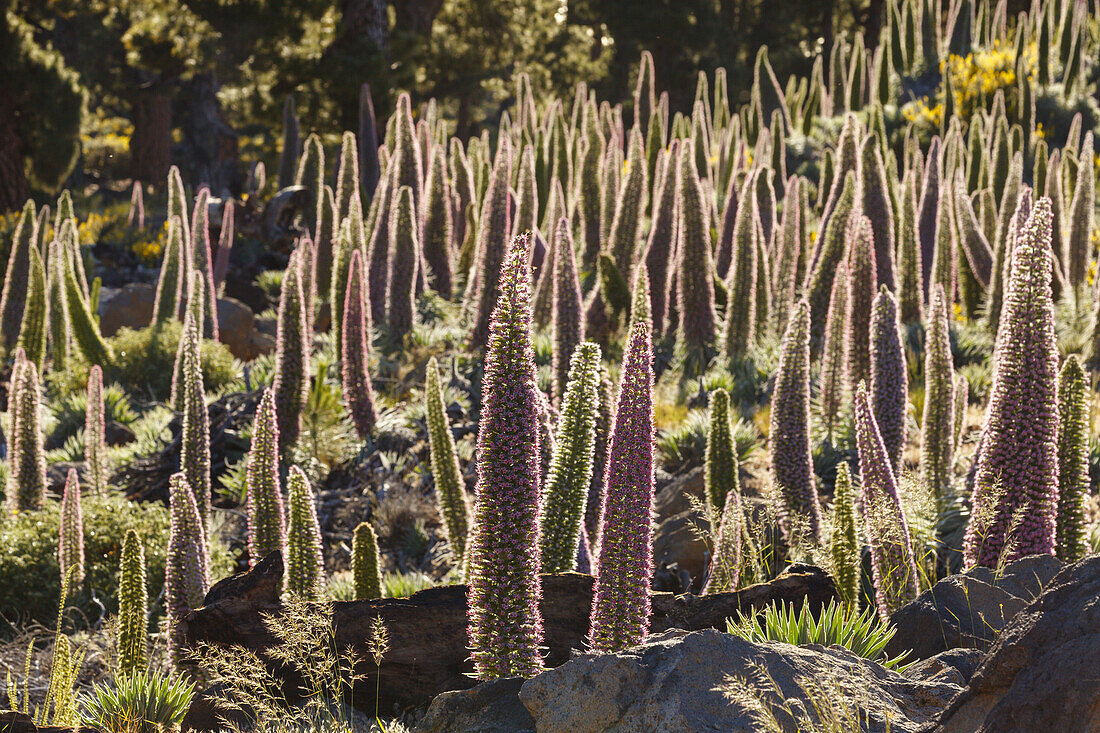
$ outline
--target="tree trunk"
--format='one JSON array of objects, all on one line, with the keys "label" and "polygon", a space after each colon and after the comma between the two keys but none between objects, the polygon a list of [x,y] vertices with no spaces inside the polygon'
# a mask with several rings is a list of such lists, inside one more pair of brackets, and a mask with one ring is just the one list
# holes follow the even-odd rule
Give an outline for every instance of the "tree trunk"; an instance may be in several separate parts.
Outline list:
[{"label": "tree trunk", "polygon": [[344,0],[343,4],[339,43],[357,45],[361,40],[365,40],[376,48],[384,56],[388,54],[389,38],[387,3],[383,0]]},{"label": "tree trunk", "polygon": [[213,196],[220,197],[239,194],[243,188],[244,179],[239,160],[237,134],[227,122],[217,95],[219,85],[213,74],[199,74],[189,81],[184,88],[184,112],[182,122],[185,174],[195,186],[208,185]]},{"label": "tree trunk", "polygon": [[25,175],[22,150],[23,146],[19,136],[15,102],[8,87],[0,83],[0,213],[18,209],[23,205],[29,194]]},{"label": "tree trunk", "polygon": [[161,85],[150,85],[139,90],[133,106],[134,131],[130,140],[131,174],[134,179],[159,186],[165,184],[170,164],[171,128],[171,100]]}]

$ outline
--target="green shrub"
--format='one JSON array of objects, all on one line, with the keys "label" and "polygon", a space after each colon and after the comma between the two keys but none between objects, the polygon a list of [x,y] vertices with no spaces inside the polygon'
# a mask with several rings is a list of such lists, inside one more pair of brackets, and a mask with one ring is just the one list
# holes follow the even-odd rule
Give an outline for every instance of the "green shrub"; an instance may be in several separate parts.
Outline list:
[{"label": "green shrub", "polygon": [[[92,593],[110,614],[117,614],[118,575],[123,543],[128,530],[135,529],[145,546],[150,598],[156,598],[163,582],[169,521],[168,510],[160,504],[131,502],[116,493],[101,497],[85,496],[82,502],[85,550],[87,560],[86,579],[81,587],[73,589],[70,603],[93,622],[100,613],[97,602],[92,600]],[[40,510],[5,516],[0,522],[0,585],[0,618],[10,623],[36,621],[52,625],[56,622],[60,583],[58,552],[59,503],[50,501]]]},{"label": "green shrub", "polygon": [[[709,428],[709,416],[707,410],[691,410],[679,425],[658,431],[656,445],[659,465],[672,475],[703,465],[706,449],[706,438]],[[732,425],[732,435],[739,463],[745,463],[761,446],[760,432],[753,422],[740,418]]]},{"label": "green shrub", "polygon": [[[116,382],[137,397],[162,401],[169,399],[176,354],[182,327],[178,322],[173,321],[136,330],[124,328],[106,341],[114,354],[114,362],[104,369],[105,382]],[[238,377],[239,366],[225,345],[211,340],[203,340],[201,347],[201,362],[204,386],[208,392],[214,392]],[[85,389],[90,365],[74,354],[70,372],[52,375],[50,381],[51,393],[59,397]]]},{"label": "green shrub", "polygon": [[85,722],[110,733],[156,733],[163,730],[174,730],[182,721],[191,703],[194,692],[194,682],[189,682],[181,675],[165,676],[154,672],[144,671],[131,675],[117,677],[112,684],[97,684],[82,698]]},{"label": "green shrub", "polygon": [[[50,427],[46,438],[47,448],[61,445],[71,438],[79,438],[84,431],[87,402],[87,393],[83,391],[76,391],[50,402],[49,409],[55,422]],[[129,398],[125,391],[117,384],[110,384],[104,388],[103,393],[106,422],[114,422],[132,428],[139,418],[132,408]]]}]

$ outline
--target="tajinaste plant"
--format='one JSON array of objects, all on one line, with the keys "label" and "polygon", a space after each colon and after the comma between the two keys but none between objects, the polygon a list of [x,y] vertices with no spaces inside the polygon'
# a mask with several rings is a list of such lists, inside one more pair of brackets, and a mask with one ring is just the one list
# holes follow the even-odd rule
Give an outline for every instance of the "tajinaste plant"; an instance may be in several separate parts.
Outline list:
[{"label": "tajinaste plant", "polygon": [[22,350],[17,350],[9,391],[9,411],[11,415],[11,441],[6,492],[6,502],[11,513],[31,511],[41,507],[46,487],[46,461],[39,413],[41,396],[38,371],[34,364],[27,360]]},{"label": "tajinaste plant", "polygon": [[834,279],[825,328],[825,335],[822,349],[819,375],[820,415],[828,440],[832,440],[849,392],[845,369],[848,335],[846,327],[850,280],[846,263],[840,262]]},{"label": "tajinaste plant", "polygon": [[463,568],[470,518],[470,510],[464,482],[458,460],[454,438],[447,419],[436,359],[432,356],[426,370],[425,399],[425,409],[430,449],[432,474],[435,482],[436,498],[452,557],[452,562],[455,568]]},{"label": "tajinaste plant", "polygon": [[182,369],[183,401],[181,437],[180,466],[195,497],[204,527],[210,515],[211,485],[210,430],[200,359],[200,343],[198,325],[189,311],[185,320],[183,335]]},{"label": "tajinaste plant", "polygon": [[361,252],[357,249],[352,251],[345,294],[343,336],[341,344],[342,380],[342,391],[359,438],[365,441],[370,438],[377,422],[377,415],[372,384],[369,371],[370,351],[370,309],[366,302],[368,295],[363,269]]},{"label": "tajinaste plant", "polygon": [[532,676],[542,668],[538,649],[542,638],[538,515],[540,494],[539,408],[530,325],[531,313],[527,237],[516,237],[500,271],[499,298],[490,324],[482,389],[482,406],[478,435],[478,476],[474,530],[467,551],[469,641],[477,678],[484,680],[510,676]]},{"label": "tajinaste plant", "polygon": [[952,495],[952,472],[954,457],[954,376],[948,326],[947,304],[941,283],[934,283],[925,348],[925,361],[924,410],[922,420],[922,433],[920,463],[922,479],[941,507]]},{"label": "tajinaste plant", "polygon": [[190,250],[192,261],[192,268],[198,283],[198,296],[202,299],[204,319],[200,325],[203,337],[218,341],[217,300],[213,272],[213,262],[209,234],[209,217],[208,213],[209,189],[201,188],[197,197],[193,213],[191,231],[192,238]]},{"label": "tajinaste plant", "polygon": [[253,566],[273,551],[285,549],[286,537],[283,502],[279,474],[279,439],[274,393],[269,387],[263,393],[256,412],[251,439],[251,447],[246,468],[246,500],[248,532],[249,565]]},{"label": "tajinaste plant", "polygon": [[[76,585],[82,584],[85,574],[85,555],[81,500],[81,490],[75,468],[70,468],[67,475],[60,507],[60,522],[58,540],[58,558],[61,577],[63,581],[68,577]],[[69,575],[71,569],[73,575]]]},{"label": "tajinaste plant", "polygon": [[105,408],[103,394],[103,375],[100,365],[94,365],[90,368],[87,387],[86,414],[84,436],[84,456],[88,469],[89,489],[93,495],[104,495],[107,490],[109,470],[105,432]]},{"label": "tajinaste plant", "polygon": [[857,518],[853,494],[853,488],[849,467],[847,461],[842,461],[838,464],[834,490],[834,499],[832,521],[832,533],[829,549],[829,555],[836,587],[843,603],[852,608],[858,608],[861,570],[860,546],[857,529]]},{"label": "tajinaste plant", "polygon": [[[164,590],[169,623],[172,628],[190,611],[201,606],[208,587],[208,575],[207,546],[203,521],[200,515],[197,502],[184,474],[180,472],[172,475],[169,481],[169,490],[171,521],[166,563],[166,577]],[[180,640],[174,630],[170,634],[170,648],[174,660],[180,660]]]},{"label": "tajinaste plant", "polygon": [[591,477],[598,395],[600,348],[595,343],[585,342],[577,346],[572,356],[568,385],[562,403],[553,454],[541,503],[540,534],[542,572],[557,573],[573,570],[584,516]]},{"label": "tajinaste plant", "polygon": [[415,301],[416,281],[421,254],[413,192],[408,186],[398,190],[389,221],[390,229],[389,236],[392,255],[387,313],[387,324],[392,334],[405,334],[414,326],[416,314]]},{"label": "tajinaste plant", "polygon": [[712,527],[712,534],[716,537],[715,544],[709,567],[706,584],[703,589],[704,594],[736,591],[740,577],[742,546],[742,527],[743,517],[739,490],[735,487],[726,495],[724,508],[717,528]]},{"label": "tajinaste plant", "polygon": [[739,492],[739,464],[737,452],[732,436],[729,395],[725,389],[719,388],[711,392],[709,402],[709,424],[706,441],[704,468],[705,495],[713,515],[717,517],[723,515],[727,503],[726,498],[730,492]]},{"label": "tajinaste plant", "polygon": [[849,219],[854,211],[858,183],[854,173],[849,173],[845,178],[836,204],[821,236],[822,240],[807,287],[806,299],[810,308],[811,322],[810,335],[812,352],[818,353],[821,347],[831,295],[834,291],[834,279],[837,275],[845,253],[845,240]]},{"label": "tajinaste plant", "polygon": [[847,322],[846,368],[849,388],[853,390],[859,382],[869,380],[871,372],[870,343],[870,331],[877,276],[875,257],[875,246],[871,221],[863,216],[852,216],[849,222],[847,237],[849,244],[849,276]]},{"label": "tajinaste plant", "polygon": [[821,517],[811,458],[809,431],[810,371],[809,337],[809,307],[805,301],[800,301],[795,307],[781,345],[781,353],[771,405],[769,434],[772,463],[775,483],[783,500],[783,517],[786,531],[790,530],[790,518],[794,515],[807,517],[810,531],[815,538],[820,537]]},{"label": "tajinaste plant", "polygon": [[871,551],[872,569],[877,607],[881,618],[888,619],[891,613],[916,597],[918,592],[918,576],[907,522],[899,498],[895,478],[871,408],[865,385],[861,383],[857,389],[855,405],[856,438],[859,457],[865,530]]},{"label": "tajinaste plant", "polygon": [[744,356],[755,341],[758,317],[757,300],[758,288],[765,288],[768,284],[758,279],[758,258],[761,246],[760,221],[753,189],[755,177],[749,177],[744,184],[738,206],[732,239],[732,259],[726,284],[728,295],[725,350],[727,359],[734,361]]},{"label": "tajinaste plant", "polygon": [[144,549],[139,534],[133,529],[127,531],[122,548],[119,577],[119,612],[117,626],[117,642],[118,674],[131,675],[145,671],[148,665],[148,638],[147,633],[148,595]]},{"label": "tajinaste plant", "polygon": [[316,600],[324,596],[326,583],[321,533],[312,489],[308,479],[299,467],[291,466],[288,476],[287,487],[288,491],[287,534],[284,581],[284,593]]},{"label": "tajinaste plant", "polygon": [[300,431],[302,411],[309,392],[310,358],[309,345],[307,338],[309,331],[305,324],[304,301],[296,255],[292,255],[283,279],[277,319],[277,331],[275,357],[275,374],[272,387],[275,397],[279,428],[280,448],[284,454],[296,444]]},{"label": "tajinaste plant", "polygon": [[511,177],[512,157],[511,146],[506,136],[500,141],[492,174],[481,205],[478,227],[477,256],[470,274],[466,300],[468,310],[473,316],[473,325],[470,342],[477,349],[488,342],[491,316],[498,299],[499,285],[502,275],[501,268],[505,258],[510,227],[509,208],[509,182]]},{"label": "tajinaste plant", "polygon": [[174,320],[178,317],[180,309],[180,297],[182,292],[184,271],[183,259],[186,255],[183,243],[183,229],[179,218],[170,218],[167,224],[166,242],[164,247],[159,277],[154,299],[153,312],[153,324]]},{"label": "tajinaste plant", "polygon": [[585,517],[586,534],[591,558],[594,560],[598,548],[601,531],[601,518],[604,496],[604,480],[605,480],[611,429],[614,418],[613,387],[607,366],[601,362],[599,369],[599,381],[598,388],[599,402],[596,416],[595,435],[595,446],[593,458],[592,477],[589,489]]},{"label": "tajinaste plant", "polygon": [[552,306],[552,327],[554,348],[551,355],[552,394],[556,404],[560,404],[566,388],[570,366],[569,360],[577,345],[583,341],[585,336],[582,299],[574,251],[567,220],[563,218],[557,222],[557,233],[552,242],[555,249]]},{"label": "tajinaste plant", "polygon": [[446,155],[443,146],[436,146],[432,154],[425,188],[426,194],[422,199],[419,228],[423,250],[424,262],[428,269],[428,279],[431,286],[445,298],[450,299],[452,292],[452,269],[453,231],[450,184],[447,176]]},{"label": "tajinaste plant", "polygon": [[371,525],[367,522],[361,522],[355,529],[353,535],[352,562],[352,573],[356,600],[367,600],[382,598],[382,580],[380,570],[379,549],[376,535]]},{"label": "tajinaste plant", "polygon": [[898,296],[901,322],[905,325],[919,323],[923,320],[924,303],[921,252],[917,229],[916,172],[911,170],[906,172],[899,193],[901,200],[899,206],[901,213],[899,221],[898,242],[899,261],[898,274]]},{"label": "tajinaste plant", "polygon": [[47,290],[45,269],[41,255],[36,247],[30,247],[30,264],[26,286],[26,301],[18,336],[16,346],[23,349],[28,360],[41,369],[46,353],[47,327]]},{"label": "tajinaste plant", "polygon": [[14,234],[11,249],[8,255],[2,295],[0,299],[0,340],[5,350],[13,348],[18,337],[26,306],[27,292],[26,284],[30,273],[31,263],[31,250],[38,247],[38,235],[35,205],[29,199],[24,206]]},{"label": "tajinaste plant", "polygon": [[1058,409],[1060,418],[1057,437],[1059,486],[1056,536],[1057,540],[1056,555],[1065,562],[1074,562],[1084,557],[1088,549],[1087,537],[1086,504],[1090,486],[1089,471],[1089,381],[1076,354],[1066,356],[1058,381]]},{"label": "tajinaste plant", "polygon": [[649,632],[650,588],[653,569],[652,547],[653,535],[652,521],[654,494],[653,425],[653,378],[651,333],[648,324],[639,321],[631,327],[624,356],[607,468],[601,526],[602,530],[595,571],[596,580],[588,643],[595,652],[614,652],[643,642]]},{"label": "tajinaste plant", "polygon": [[702,372],[715,340],[717,317],[715,312],[712,253],[709,231],[708,208],[704,206],[703,194],[695,164],[695,156],[692,144],[685,139],[681,147],[677,185],[679,193],[679,265],[678,302],[680,317],[680,340],[688,353],[685,374],[692,376]]},{"label": "tajinaste plant", "polygon": [[653,220],[648,237],[646,263],[652,286],[652,313],[655,335],[663,335],[666,327],[670,293],[670,284],[675,263],[675,254],[678,229],[677,210],[678,199],[676,186],[679,156],[679,140],[671,140],[667,152],[663,149],[658,155],[654,180]]},{"label": "tajinaste plant", "polygon": [[907,428],[908,384],[908,370],[898,317],[898,304],[892,292],[882,285],[873,305],[870,345],[870,395],[874,414],[893,470],[898,476],[901,466],[901,456],[905,445]]},{"label": "tajinaste plant", "polygon": [[1037,201],[1029,219],[1019,232],[1012,255],[1012,270],[1006,296],[995,349],[992,389],[983,442],[977,460],[973,498],[974,508],[963,545],[966,566],[980,565],[990,567],[1028,555],[1054,553],[1059,483],[1057,441],[1059,418],[1057,402],[1057,351],[1051,290],[1052,256],[1050,242],[1052,219],[1050,200],[1044,197]]}]

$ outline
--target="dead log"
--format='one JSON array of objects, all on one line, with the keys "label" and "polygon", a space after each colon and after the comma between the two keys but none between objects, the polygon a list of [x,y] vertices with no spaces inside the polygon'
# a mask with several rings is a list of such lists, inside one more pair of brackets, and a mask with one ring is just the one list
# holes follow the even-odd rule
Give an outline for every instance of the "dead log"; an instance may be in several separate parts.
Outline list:
[{"label": "dead log", "polygon": [[[352,647],[362,660],[357,671],[368,677],[354,688],[354,707],[372,713],[375,709],[375,684],[378,677],[379,710],[423,704],[444,691],[470,688],[474,683],[467,645],[466,585],[452,585],[427,589],[407,598],[333,603],[333,619],[338,647]],[[226,578],[211,589],[200,607],[182,619],[179,631],[184,644],[240,645],[262,653],[276,642],[264,626],[261,614],[279,613],[283,566],[281,555],[277,551],[246,572]],[[691,630],[714,628],[724,631],[726,618],[775,602],[808,603],[815,609],[838,597],[832,578],[820,568],[796,565],[774,580],[735,592],[701,596],[653,593],[651,631],[655,633],[672,628]],[[593,576],[576,573],[542,575],[542,609],[546,666],[555,667],[568,660],[573,650],[584,650],[592,601]],[[368,652],[372,621],[381,616],[389,633],[390,649],[377,669]]]}]

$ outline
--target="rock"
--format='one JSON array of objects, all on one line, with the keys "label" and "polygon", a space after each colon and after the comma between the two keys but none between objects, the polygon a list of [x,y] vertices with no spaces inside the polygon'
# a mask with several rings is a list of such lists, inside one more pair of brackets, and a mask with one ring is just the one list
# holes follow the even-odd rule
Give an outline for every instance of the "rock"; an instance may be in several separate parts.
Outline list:
[{"label": "rock", "polygon": [[518,694],[524,679],[511,678],[482,683],[468,690],[445,692],[435,698],[425,715],[416,726],[415,733],[535,733],[535,724],[530,714],[520,701]]},{"label": "rock", "polygon": [[668,518],[693,508],[691,497],[702,502],[705,488],[703,468],[698,467],[676,477],[659,487],[655,495],[655,513],[658,523]]},{"label": "rock", "polygon": [[657,566],[675,564],[679,569],[687,572],[691,577],[693,590],[701,590],[702,580],[705,574],[710,553],[704,538],[709,530],[705,517],[699,512],[693,509],[688,509],[662,521],[658,524],[654,533],[653,550],[654,561]]},{"label": "rock", "polygon": [[[333,604],[333,621],[338,648],[351,647],[363,661],[356,670],[367,677],[355,687],[355,708],[369,712],[374,711],[376,682],[379,708],[388,709],[394,705],[421,705],[443,692],[471,687],[467,629],[466,586],[454,585],[427,589],[407,598],[344,602]],[[222,645],[237,644],[258,652],[271,647],[276,641],[263,625],[261,614],[277,613],[281,607],[282,558],[274,552],[250,570],[221,581],[209,591],[202,607],[188,614],[178,625],[180,637],[190,647],[201,641]],[[691,630],[713,627],[725,630],[726,618],[778,601],[802,604],[805,598],[814,609],[837,597],[832,579],[820,569],[800,565],[768,583],[751,586],[737,592],[700,596],[652,593],[651,629],[654,634],[675,627]],[[576,573],[542,575],[542,609],[546,666],[556,666],[568,660],[575,649],[584,649],[592,600],[593,577]],[[384,620],[390,639],[390,650],[376,669],[367,647],[375,617]],[[275,671],[288,680],[286,669]]]},{"label": "rock", "polygon": [[136,282],[127,284],[116,290],[104,288],[101,294],[98,311],[100,320],[100,329],[103,336],[107,337],[115,335],[121,328],[139,329],[148,326],[152,319],[155,296],[155,287],[149,284]]},{"label": "rock", "polygon": [[224,718],[228,721],[234,723],[243,730],[247,730],[251,723],[248,715],[240,711],[229,711],[219,708],[215,702],[215,696],[225,688],[221,685],[217,684],[195,694],[180,726],[181,733],[223,730],[225,724],[218,718]]},{"label": "rock", "polygon": [[133,430],[128,426],[113,420],[106,420],[104,433],[106,442],[108,446],[121,446],[130,444],[136,440],[136,436]]},{"label": "rock", "polygon": [[1063,568],[1036,599],[1014,617],[1002,631],[965,688],[929,730],[938,733],[1013,731],[1085,732],[1100,730],[1100,680],[1096,673],[1096,661],[1100,656],[1100,557],[1094,556]]},{"label": "rock", "polygon": [[0,711],[0,730],[4,733],[103,733],[100,729],[89,726],[72,727],[68,726],[60,726],[36,725],[31,717],[23,713],[14,711]]},{"label": "rock", "polygon": [[884,649],[891,657],[911,650],[910,659],[926,659],[946,650],[959,648],[988,649],[1001,629],[1034,598],[1038,590],[1053,577],[1053,570],[1062,563],[1052,557],[1028,557],[1009,564],[997,574],[982,568],[946,578],[894,613],[890,620],[898,631]]},{"label": "rock", "polygon": [[[721,689],[730,676],[743,679],[756,698],[776,707],[794,699],[810,705],[810,697],[830,697],[829,707],[866,718],[862,731],[915,731],[939,712],[961,688],[950,683],[913,681],[838,647],[796,646],[771,642],[758,645],[716,630],[689,632],[675,630],[651,638],[644,644],[616,654],[581,656],[523,683],[518,696],[532,716],[539,733],[624,733],[636,731],[674,731],[687,733],[718,730],[735,733],[748,733],[762,730],[761,722],[742,704]],[[764,670],[775,685],[761,679]]]},{"label": "rock", "polygon": [[243,361],[249,361],[260,355],[256,350],[256,346],[254,342],[255,328],[255,316],[252,310],[245,304],[232,298],[219,298],[217,301],[219,340],[228,347],[231,353],[237,358]]},{"label": "rock", "polygon": [[984,657],[983,653],[974,649],[964,649],[960,648],[942,652],[931,657],[911,664],[903,673],[905,677],[915,680],[927,681],[938,680],[947,681],[962,687],[968,683]]}]

